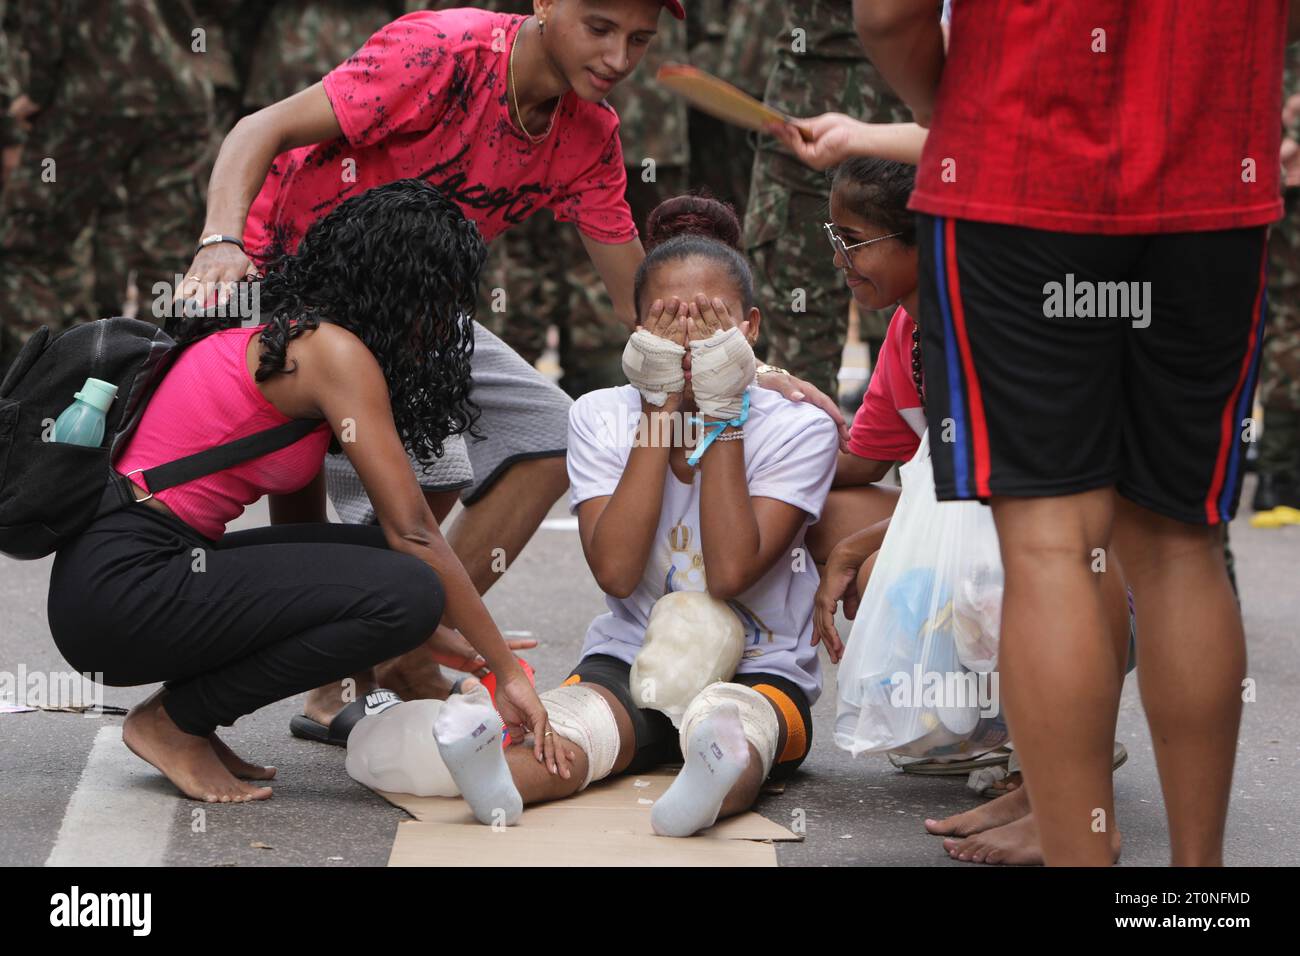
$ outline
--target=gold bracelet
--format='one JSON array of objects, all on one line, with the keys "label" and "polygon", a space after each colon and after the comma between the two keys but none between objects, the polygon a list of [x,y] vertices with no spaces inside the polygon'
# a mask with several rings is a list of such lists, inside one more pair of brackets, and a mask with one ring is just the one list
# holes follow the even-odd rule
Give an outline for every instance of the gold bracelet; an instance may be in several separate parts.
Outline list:
[{"label": "gold bracelet", "polygon": [[759,377],[764,374],[773,373],[789,376],[792,374],[789,371],[783,368],[767,364],[761,364],[757,366],[755,376],[755,382],[757,382]]}]

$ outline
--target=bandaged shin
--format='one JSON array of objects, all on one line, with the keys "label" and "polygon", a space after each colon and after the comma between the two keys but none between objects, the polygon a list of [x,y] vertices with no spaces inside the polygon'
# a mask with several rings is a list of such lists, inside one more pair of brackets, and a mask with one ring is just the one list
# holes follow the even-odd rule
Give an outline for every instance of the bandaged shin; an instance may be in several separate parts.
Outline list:
[{"label": "bandaged shin", "polygon": [[692,385],[696,403],[702,415],[725,419],[733,419],[740,415],[744,392],[754,381],[756,365],[753,349],[738,327],[714,333],[710,338],[691,343],[691,363]]},{"label": "bandaged shin", "polygon": [[714,683],[703,690],[691,703],[683,716],[680,731],[680,742],[685,753],[694,727],[705,719],[724,703],[734,704],[738,710],[745,737],[758,753],[763,764],[763,779],[767,778],[775,759],[780,730],[776,711],[767,698],[751,687],[734,683]]},{"label": "bandaged shin", "polygon": [[745,633],[739,618],[725,603],[704,592],[680,591],[666,594],[655,603],[650,615],[642,647],[632,665],[629,678],[632,697],[639,707],[662,711],[678,726],[687,707],[706,686],[733,677],[743,654]]},{"label": "bandaged shin", "polygon": [[669,393],[680,392],[685,384],[683,364],[686,349],[671,340],[657,336],[643,329],[638,329],[629,339],[624,351],[622,362],[624,372],[630,384],[637,388],[646,401],[655,406],[663,406]]},{"label": "bandaged shin", "polygon": [[585,789],[592,781],[602,779],[611,773],[619,751],[619,735],[614,715],[607,700],[597,690],[577,684],[563,686],[541,693],[540,699],[546,709],[551,727],[554,733],[571,741],[584,751],[588,759],[588,771],[580,789]]}]

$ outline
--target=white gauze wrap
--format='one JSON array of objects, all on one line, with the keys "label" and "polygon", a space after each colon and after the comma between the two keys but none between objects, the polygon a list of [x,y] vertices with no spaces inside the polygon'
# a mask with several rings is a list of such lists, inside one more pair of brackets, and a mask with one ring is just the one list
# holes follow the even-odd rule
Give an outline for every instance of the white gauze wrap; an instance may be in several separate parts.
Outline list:
[{"label": "white gauze wrap", "polygon": [[731,679],[740,662],[744,646],[744,628],[737,616],[725,603],[704,592],[680,591],[665,594],[652,608],[642,647],[633,662],[629,678],[632,697],[639,707],[661,710],[678,726],[687,707],[705,687],[720,680]]},{"label": "white gauze wrap", "polygon": [[743,393],[755,381],[756,363],[752,347],[737,326],[726,330],[716,332],[709,338],[691,343],[691,363],[692,385],[696,403],[702,415],[733,420],[741,413]]},{"label": "white gauze wrap", "polygon": [[685,383],[683,364],[685,349],[675,342],[658,336],[644,329],[638,329],[629,339],[624,351],[622,360],[623,370],[630,384],[637,388],[646,401],[655,406],[661,406],[665,403],[668,393],[681,392]]},{"label": "white gauze wrap", "polygon": [[542,693],[539,697],[546,709],[551,727],[555,733],[571,741],[582,749],[588,757],[588,773],[580,789],[585,789],[593,780],[602,779],[611,773],[619,751],[619,735],[614,715],[607,700],[597,690],[577,684],[562,686]]},{"label": "white gauze wrap", "polygon": [[737,706],[747,741],[755,747],[763,763],[763,779],[767,778],[775,759],[779,735],[779,723],[774,707],[762,694],[750,687],[734,683],[714,683],[704,689],[687,708],[681,723],[679,739],[683,752],[688,748],[690,735],[695,724],[709,714],[721,703],[730,702]]}]

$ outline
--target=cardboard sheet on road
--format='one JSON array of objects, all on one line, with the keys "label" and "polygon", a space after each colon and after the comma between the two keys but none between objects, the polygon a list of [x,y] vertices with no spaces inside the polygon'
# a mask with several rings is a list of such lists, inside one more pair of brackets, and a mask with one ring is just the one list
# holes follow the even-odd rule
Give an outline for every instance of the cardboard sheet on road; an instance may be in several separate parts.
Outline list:
[{"label": "cardboard sheet on road", "polygon": [[388,866],[528,866],[657,867],[720,866],[773,867],[777,864],[774,844],[741,839],[675,839],[637,833],[617,832],[596,833],[571,827],[543,827],[524,825],[497,830],[487,826],[403,821],[398,827]]},{"label": "cardboard sheet on road", "polygon": [[650,825],[650,808],[675,778],[675,770],[657,770],[646,774],[626,775],[598,783],[569,799],[526,808],[519,826],[500,831],[476,822],[460,798],[423,797],[379,791],[380,795],[416,818],[399,826],[389,865],[586,865],[775,866],[775,850],[769,841],[800,840],[798,835],[752,811],[722,821],[699,836],[703,839],[675,840],[655,836]]}]

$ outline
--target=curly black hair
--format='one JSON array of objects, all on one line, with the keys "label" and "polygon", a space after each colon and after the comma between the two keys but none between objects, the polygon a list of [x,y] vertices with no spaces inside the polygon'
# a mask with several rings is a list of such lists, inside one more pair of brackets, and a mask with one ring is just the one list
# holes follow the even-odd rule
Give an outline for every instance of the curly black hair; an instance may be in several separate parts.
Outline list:
[{"label": "curly black hair", "polygon": [[[478,230],[457,205],[425,180],[410,178],[376,187],[346,200],[310,226],[295,252],[270,256],[260,283],[259,303],[264,326],[257,382],[295,369],[286,367],[287,342],[325,321],[350,330],[373,352],[388,384],[396,428],[405,445],[423,462],[441,455],[446,438],[473,430],[480,411],[469,399],[478,280],[488,252]],[[230,320],[201,316],[185,321],[177,335],[178,345],[186,346],[230,324]]]}]

